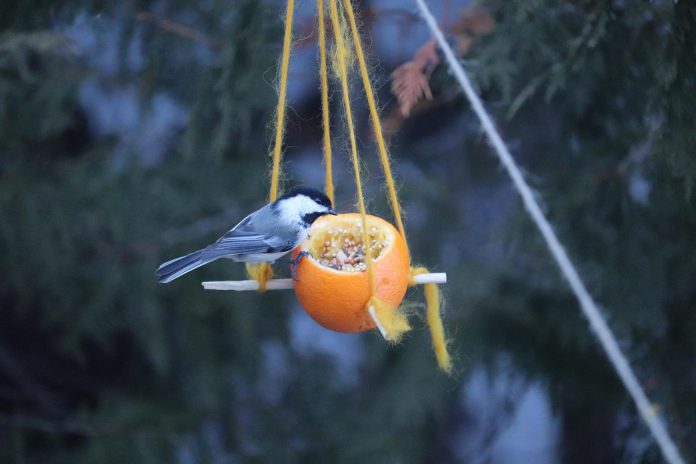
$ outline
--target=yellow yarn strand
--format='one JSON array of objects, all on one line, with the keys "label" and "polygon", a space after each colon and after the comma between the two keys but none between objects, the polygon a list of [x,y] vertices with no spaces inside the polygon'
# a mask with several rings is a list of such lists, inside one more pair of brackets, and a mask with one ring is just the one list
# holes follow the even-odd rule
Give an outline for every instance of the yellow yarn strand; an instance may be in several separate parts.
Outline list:
[{"label": "yellow yarn strand", "polygon": [[[362,238],[365,251],[370,249],[370,239],[367,224],[367,217],[362,187],[356,139],[352,116],[349,91],[346,60],[346,45],[344,38],[343,30],[336,5],[336,0],[330,0],[330,15],[336,43],[336,63],[338,67],[338,74],[341,85],[351,148],[351,155],[356,185],[362,228]],[[377,287],[374,272],[374,266],[371,255],[366,251],[365,258],[370,286],[371,296],[365,307],[366,312],[371,306],[391,342],[398,342],[404,333],[410,329],[407,319],[400,313],[376,296]]]},{"label": "yellow yarn strand", "polygon": [[[441,317],[441,299],[439,290],[436,284],[425,284],[424,288],[427,310],[427,320],[431,335],[432,343],[438,365],[444,372],[451,373],[452,366],[445,338],[444,328]],[[411,272],[409,284],[414,286],[414,276],[428,273],[427,268],[423,267],[411,268]]]},{"label": "yellow yarn strand", "polygon": [[358,31],[351,0],[343,0],[344,6],[347,13],[349,23],[352,34],[353,41],[359,64],[360,72],[371,116],[371,119],[382,166],[384,172],[389,194],[390,201],[397,225],[398,229],[406,243],[406,248],[410,257],[410,252],[407,241],[395,185],[392,173],[388,154],[375,99]]},{"label": "yellow yarn strand", "polygon": [[[375,99],[357,26],[351,0],[342,0],[349,21],[355,51],[357,56],[364,89],[371,117],[374,132],[389,194],[390,201],[398,229],[404,239],[409,257],[410,253],[403,223],[402,216],[388,154]],[[434,284],[425,284],[424,289],[427,308],[427,319],[431,334],[433,347],[439,367],[446,372],[451,372],[451,363],[447,348],[440,310],[440,296],[438,287]],[[427,273],[427,268],[411,268],[410,286],[415,284],[413,277],[418,274]]]},{"label": "yellow yarn strand", "polygon": [[280,76],[278,105],[277,106],[277,115],[275,141],[273,156],[273,161],[271,181],[269,196],[269,202],[273,202],[277,199],[279,191],[280,165],[282,154],[283,141],[285,124],[285,118],[287,86],[289,62],[292,38],[292,29],[294,6],[294,0],[288,0],[287,5],[285,21],[285,26]]},{"label": "yellow yarn strand", "polygon": [[[294,7],[294,0],[288,0],[287,4],[282,56],[281,63],[276,125],[275,142],[273,153],[271,181],[268,198],[270,203],[277,199],[278,195],[283,142],[285,123],[285,116],[288,72],[292,38],[292,30]],[[268,263],[253,264],[247,263],[246,266],[247,273],[250,277],[258,282],[260,292],[266,292],[266,284],[273,276],[272,266]]]},{"label": "yellow yarn strand", "polygon": [[324,161],[326,173],[325,188],[325,193],[334,205],[334,191],[332,167],[332,152],[330,136],[329,102],[328,95],[328,84],[327,69],[326,48],[323,0],[317,0],[318,16],[319,49],[320,51],[320,72],[323,122],[323,137]]},{"label": "yellow yarn strand", "polygon": [[429,283],[424,285],[424,290],[427,307],[427,319],[431,334],[432,344],[439,367],[448,373],[451,373],[451,362],[447,347],[441,315],[440,308],[440,295],[439,290],[436,284]]},{"label": "yellow yarn strand", "polygon": [[[342,31],[335,0],[330,0],[330,15],[335,38],[338,70],[339,77],[341,84],[351,149],[351,157],[353,166],[358,199],[359,209],[361,216],[363,242],[365,250],[370,250],[370,240],[367,225],[367,219],[361,180],[359,160],[357,150],[357,145],[352,115],[346,65],[346,54]],[[369,278],[371,294],[374,296],[376,291],[376,284],[372,260],[371,256],[366,251],[365,258]]]}]

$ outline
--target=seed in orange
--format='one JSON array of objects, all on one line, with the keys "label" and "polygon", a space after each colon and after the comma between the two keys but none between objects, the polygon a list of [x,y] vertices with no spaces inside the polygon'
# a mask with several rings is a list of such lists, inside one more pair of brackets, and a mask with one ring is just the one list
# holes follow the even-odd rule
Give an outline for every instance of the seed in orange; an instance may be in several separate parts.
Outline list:
[{"label": "seed in orange", "polygon": [[[364,308],[371,297],[369,278],[364,263],[352,257],[350,250],[362,249],[362,225],[360,213],[320,217],[311,227],[309,237],[294,250],[292,256],[296,257],[302,251],[308,251],[311,256],[304,257],[297,265],[294,286],[298,300],[309,315],[322,326],[340,332],[360,332],[375,328],[375,323]],[[408,285],[409,267],[409,257],[404,239],[392,225],[379,217],[368,215],[367,221],[376,286],[376,296],[396,309],[403,299]],[[337,253],[340,264],[335,265]],[[343,250],[349,250],[347,257]]]}]

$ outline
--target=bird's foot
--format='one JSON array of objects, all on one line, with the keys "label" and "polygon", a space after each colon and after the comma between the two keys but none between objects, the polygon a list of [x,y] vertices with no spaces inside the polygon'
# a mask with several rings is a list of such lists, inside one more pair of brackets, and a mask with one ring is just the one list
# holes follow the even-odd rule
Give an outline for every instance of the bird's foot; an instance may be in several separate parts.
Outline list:
[{"label": "bird's foot", "polygon": [[293,259],[290,260],[290,265],[291,277],[294,281],[298,281],[300,279],[297,279],[296,274],[297,266],[302,259],[303,258],[307,256],[311,256],[311,255],[308,251],[304,250],[303,250]]}]

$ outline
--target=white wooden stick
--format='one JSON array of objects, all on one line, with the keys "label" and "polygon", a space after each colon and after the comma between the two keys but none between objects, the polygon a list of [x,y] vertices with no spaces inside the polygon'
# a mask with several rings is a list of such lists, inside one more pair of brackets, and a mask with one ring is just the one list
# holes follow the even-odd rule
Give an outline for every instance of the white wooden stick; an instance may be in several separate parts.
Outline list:
[{"label": "white wooden stick", "polygon": [[[207,290],[223,290],[246,291],[255,291],[259,289],[258,281],[254,280],[241,280],[239,281],[214,281],[202,282],[203,288]],[[444,284],[448,281],[446,273],[430,273],[417,275],[414,278],[416,284],[426,284],[430,283],[439,284]],[[273,279],[266,282],[266,286],[267,290],[288,290],[293,289],[293,283],[292,279]]]},{"label": "white wooden stick", "polygon": [[[246,291],[254,291],[259,290],[259,283],[255,280],[241,280],[239,281],[214,281],[202,282],[203,288],[207,290],[223,290]],[[292,279],[273,279],[266,282],[266,286],[267,290],[286,290],[293,289],[293,283]]]},{"label": "white wooden stick", "polygon": [[[223,290],[246,291],[255,291],[259,289],[258,281],[254,280],[242,280],[240,281],[214,281],[202,282],[202,286],[207,290]],[[446,273],[428,273],[414,276],[414,280],[416,284],[444,284],[448,281]],[[293,289],[293,283],[292,279],[273,279],[266,282],[266,286],[267,290],[286,290]],[[369,306],[368,312],[384,339],[389,341],[390,339],[388,334],[377,317],[373,306]]]}]

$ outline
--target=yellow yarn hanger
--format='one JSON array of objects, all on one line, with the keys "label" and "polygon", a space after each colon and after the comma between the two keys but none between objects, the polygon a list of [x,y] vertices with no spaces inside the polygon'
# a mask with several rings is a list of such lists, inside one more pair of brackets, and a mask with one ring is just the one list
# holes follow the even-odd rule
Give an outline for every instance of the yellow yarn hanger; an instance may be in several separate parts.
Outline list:
[{"label": "yellow yarn hanger", "polygon": [[382,131],[381,124],[374,95],[372,88],[359,35],[351,2],[350,0],[344,0],[345,9],[347,13],[353,40],[355,50],[357,55],[360,71],[370,113],[375,136],[382,166],[384,172],[389,194],[390,203],[392,207],[399,231],[408,245],[407,241],[394,180],[392,174],[388,153]]},{"label": "yellow yarn hanger", "polygon": [[[363,242],[365,250],[369,250],[371,246],[367,223],[367,217],[361,181],[359,160],[357,150],[357,145],[352,116],[347,71],[346,48],[343,35],[344,28],[338,13],[335,0],[330,0],[330,13],[336,46],[336,61],[338,74],[342,89],[346,122],[348,127],[351,150],[351,156],[357,192],[359,210],[361,217]],[[365,259],[370,284],[371,298],[366,304],[365,312],[371,307],[391,341],[398,341],[405,332],[411,329],[405,317],[376,296],[377,285],[374,273],[372,258],[369,253],[365,253]]]},{"label": "yellow yarn hanger", "polygon": [[[274,149],[273,151],[271,181],[268,199],[270,203],[277,199],[279,193],[280,173],[285,123],[285,115],[289,61],[291,49],[294,6],[294,0],[288,0],[286,11],[283,47],[281,62],[279,89],[279,95],[277,107],[277,114]],[[273,277],[273,272],[272,267],[269,263],[253,264],[247,263],[246,268],[248,275],[259,283],[259,291],[266,292],[266,282]]]},{"label": "yellow yarn hanger", "polygon": [[288,0],[287,4],[281,68],[278,103],[277,108],[277,116],[275,142],[273,154],[273,158],[271,182],[269,194],[269,202],[273,202],[277,199],[279,190],[280,165],[282,154],[283,138],[284,134],[287,87],[289,61],[291,49],[294,6],[294,0]]},{"label": "yellow yarn hanger", "polygon": [[[385,140],[383,135],[375,98],[371,83],[352,5],[350,0],[329,0],[329,12],[335,43],[334,67],[341,87],[346,122],[350,141],[351,157],[362,226],[362,239],[366,249],[370,248],[370,238],[367,226],[367,214],[364,199],[355,131],[352,114],[348,77],[349,53],[355,52],[369,109],[381,164],[384,173],[391,206],[399,233],[406,239],[402,216]],[[291,48],[294,0],[288,0],[285,21],[285,30],[280,71],[279,94],[269,200],[274,201],[278,196],[284,129],[288,67]],[[323,148],[326,177],[325,191],[329,198],[334,202],[334,191],[331,147],[325,24],[323,0],[317,0],[321,92],[322,102]],[[365,257],[371,296],[365,307],[365,311],[371,310],[390,340],[397,341],[410,328],[406,316],[377,297],[377,285],[372,257],[366,252]],[[451,363],[447,348],[440,312],[441,298],[436,284],[426,283],[424,292],[427,306],[427,320],[438,365],[447,372],[451,372]],[[257,265],[247,265],[248,274],[258,282],[260,291],[266,291],[266,283],[272,276],[272,268],[268,263]],[[409,285],[415,285],[415,276],[429,272],[423,267],[411,267]],[[410,256],[410,251],[406,242],[406,250]]]},{"label": "yellow yarn hanger", "polygon": [[332,165],[332,154],[330,134],[330,124],[328,92],[327,62],[326,51],[325,30],[323,0],[317,0],[319,48],[320,52],[320,74],[321,86],[322,108],[324,162],[326,171],[325,180],[325,192],[333,204],[335,204]]},{"label": "yellow yarn hanger", "polygon": [[[374,132],[389,194],[390,201],[394,214],[398,229],[405,241],[407,250],[409,250],[396,189],[390,165],[389,157],[383,135],[375,98],[369,76],[352,5],[350,0],[343,0],[343,2],[350,26],[353,42],[359,65]],[[440,303],[441,299],[438,287],[434,284],[426,284],[424,289],[427,307],[427,319],[431,334],[433,346],[439,366],[447,372],[451,372],[451,362],[447,348],[441,316]],[[411,268],[410,286],[415,285],[414,276],[429,272],[425,267]]]}]

